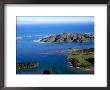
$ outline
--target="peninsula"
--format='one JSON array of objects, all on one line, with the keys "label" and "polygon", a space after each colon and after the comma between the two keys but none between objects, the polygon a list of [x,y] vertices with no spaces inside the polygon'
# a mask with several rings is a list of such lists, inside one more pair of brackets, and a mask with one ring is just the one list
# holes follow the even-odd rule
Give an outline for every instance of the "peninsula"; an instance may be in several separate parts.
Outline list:
[{"label": "peninsula", "polygon": [[75,67],[86,71],[93,71],[94,63],[94,48],[89,48],[81,49],[77,49],[69,48],[68,51],[67,60],[68,58],[69,66]]}]

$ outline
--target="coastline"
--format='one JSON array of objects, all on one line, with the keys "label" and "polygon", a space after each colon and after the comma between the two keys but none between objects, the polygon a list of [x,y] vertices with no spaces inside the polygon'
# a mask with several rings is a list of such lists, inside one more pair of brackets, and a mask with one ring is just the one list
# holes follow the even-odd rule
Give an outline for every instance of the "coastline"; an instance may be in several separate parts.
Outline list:
[{"label": "coastline", "polygon": [[67,57],[68,59],[69,65],[70,67],[74,67],[84,71],[94,71],[94,48],[93,47],[91,48],[77,49],[69,48]]}]

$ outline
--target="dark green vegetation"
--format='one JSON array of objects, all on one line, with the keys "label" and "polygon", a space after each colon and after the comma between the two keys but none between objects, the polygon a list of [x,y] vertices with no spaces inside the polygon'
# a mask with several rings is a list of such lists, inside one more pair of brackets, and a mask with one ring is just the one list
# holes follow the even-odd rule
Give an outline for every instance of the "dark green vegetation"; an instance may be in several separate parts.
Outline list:
[{"label": "dark green vegetation", "polygon": [[37,68],[39,65],[39,63],[37,62],[19,62],[21,63],[16,63],[16,70],[28,70]]},{"label": "dark green vegetation", "polygon": [[41,39],[40,41],[43,42],[50,42],[48,43],[57,42],[61,43],[66,42],[93,42],[94,40],[94,34],[92,33],[62,33],[64,34],[60,34],[56,35],[54,34],[46,38]]},{"label": "dark green vegetation", "polygon": [[78,67],[78,68],[86,70],[86,69],[91,70],[93,69],[94,63],[94,48],[78,49],[69,48],[68,51],[68,57],[67,57],[69,61],[73,67]]}]

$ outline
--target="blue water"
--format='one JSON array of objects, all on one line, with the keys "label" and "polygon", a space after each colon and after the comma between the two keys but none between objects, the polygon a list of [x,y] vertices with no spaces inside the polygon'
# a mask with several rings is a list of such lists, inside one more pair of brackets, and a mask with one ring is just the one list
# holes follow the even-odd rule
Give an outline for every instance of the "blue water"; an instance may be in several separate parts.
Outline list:
[{"label": "blue water", "polygon": [[24,25],[18,24],[17,27],[17,36],[26,35],[32,35],[36,34],[38,35],[41,34],[39,35],[52,34],[59,34],[63,32],[94,32],[94,23],[83,23],[79,24],[81,23],[75,24],[76,23],[72,24],[71,23],[69,24],[29,24],[31,25],[27,24],[29,25],[25,24]]},{"label": "blue water", "polygon": [[94,32],[94,24],[92,23],[88,23],[84,24],[43,24],[31,25],[33,24],[28,25],[24,24],[25,25],[17,25],[17,35],[16,33],[17,39],[17,45],[16,50],[17,48],[17,53],[16,58],[17,62],[28,61],[36,61],[40,63],[39,67],[34,70],[26,71],[21,71],[16,73],[18,73],[27,74],[25,73],[31,74],[36,73],[40,74],[43,73],[44,70],[50,70],[55,74],[75,74],[84,73],[88,73],[90,72],[85,72],[75,68],[71,67],[68,66],[67,57],[67,49],[70,48],[79,48],[92,47],[94,46],[94,42],[82,43],[43,43],[39,42],[40,39],[46,37],[47,37],[52,34],[58,34],[66,32],[86,32],[84,33]]}]

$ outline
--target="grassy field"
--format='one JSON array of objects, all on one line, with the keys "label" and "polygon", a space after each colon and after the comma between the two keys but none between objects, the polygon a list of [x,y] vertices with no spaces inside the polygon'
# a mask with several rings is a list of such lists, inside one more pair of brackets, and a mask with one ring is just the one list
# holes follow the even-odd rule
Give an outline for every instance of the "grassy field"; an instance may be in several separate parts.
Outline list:
[{"label": "grassy field", "polygon": [[69,50],[68,53],[68,57],[67,57],[69,61],[70,63],[71,61],[72,66],[77,67],[84,68],[88,68],[94,66],[94,50],[92,49],[87,49],[79,50],[75,50],[75,51],[72,49],[73,50]]}]

